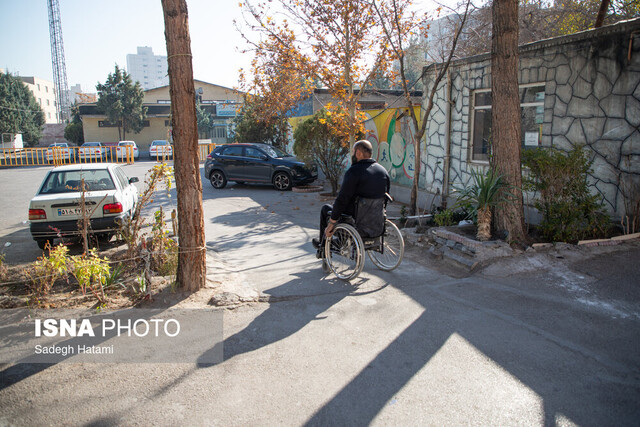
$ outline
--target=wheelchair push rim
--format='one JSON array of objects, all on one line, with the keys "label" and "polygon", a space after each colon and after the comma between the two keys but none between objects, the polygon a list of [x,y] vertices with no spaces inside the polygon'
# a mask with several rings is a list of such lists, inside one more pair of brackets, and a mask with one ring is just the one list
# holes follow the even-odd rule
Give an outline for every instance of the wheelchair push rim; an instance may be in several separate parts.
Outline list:
[{"label": "wheelchair push rim", "polygon": [[357,277],[361,272],[364,266],[364,245],[360,236],[356,229],[350,225],[341,223],[336,226],[332,237],[325,240],[324,248],[325,254],[325,261],[329,268],[339,279],[347,281]]},{"label": "wheelchair push rim", "polygon": [[385,231],[383,239],[383,246],[382,251],[371,250],[367,250],[367,255],[376,267],[384,271],[391,271],[398,267],[402,261],[404,253],[404,241],[401,233],[395,224],[388,220],[385,220]]}]

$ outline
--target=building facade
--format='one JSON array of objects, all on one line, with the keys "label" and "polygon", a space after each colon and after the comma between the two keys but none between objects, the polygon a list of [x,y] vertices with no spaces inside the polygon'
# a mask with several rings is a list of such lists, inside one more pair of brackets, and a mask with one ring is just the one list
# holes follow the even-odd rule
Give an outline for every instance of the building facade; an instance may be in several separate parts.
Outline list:
[{"label": "building facade", "polygon": [[[225,143],[229,141],[233,118],[243,99],[243,93],[233,89],[197,80],[194,80],[196,94],[202,109],[211,113],[213,121],[212,134],[207,140],[214,143]],[[171,140],[171,105],[169,85],[144,91],[144,105],[147,109],[147,118],[140,133],[127,133],[126,139],[135,141],[142,151],[147,151],[152,140]],[[118,142],[118,129],[116,124],[110,123],[104,114],[98,112],[96,103],[86,103],[79,106],[80,115],[83,123],[84,141],[97,141],[109,144],[114,144]]]},{"label": "building facade", "polygon": [[[519,79],[522,121],[522,150],[552,146],[566,152],[575,147],[582,147],[593,162],[589,180],[592,193],[601,195],[606,210],[615,217],[625,216],[625,185],[640,187],[640,18],[597,29],[527,44],[520,47]],[[438,87],[433,109],[429,117],[422,152],[420,185],[429,195],[451,196],[454,187],[463,187],[471,181],[471,171],[489,167],[491,132],[491,56],[486,54],[460,60],[451,64],[449,75]],[[436,72],[436,65],[425,69],[425,88],[431,88]],[[533,204],[532,195],[527,195],[526,203]]]},{"label": "building facade", "polygon": [[56,106],[57,99],[55,90],[55,86],[53,82],[36,77],[20,77],[20,78],[33,94],[43,111],[45,116],[45,124],[53,124],[58,123]]},{"label": "building facade", "polygon": [[127,71],[131,76],[132,80],[140,82],[143,89],[147,90],[169,85],[167,56],[154,55],[151,47],[137,47],[137,54],[128,54],[126,58],[127,64]]}]

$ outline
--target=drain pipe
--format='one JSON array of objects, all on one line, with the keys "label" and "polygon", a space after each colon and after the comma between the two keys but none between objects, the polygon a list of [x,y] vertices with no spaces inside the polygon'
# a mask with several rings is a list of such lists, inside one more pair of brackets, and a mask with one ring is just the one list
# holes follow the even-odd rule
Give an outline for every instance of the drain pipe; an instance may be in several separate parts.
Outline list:
[{"label": "drain pipe", "polygon": [[445,93],[446,101],[445,138],[445,155],[443,167],[443,179],[441,203],[442,207],[446,209],[449,192],[450,163],[451,149],[451,127],[452,107],[451,92],[452,84],[451,73],[449,70],[447,74],[446,95]]}]

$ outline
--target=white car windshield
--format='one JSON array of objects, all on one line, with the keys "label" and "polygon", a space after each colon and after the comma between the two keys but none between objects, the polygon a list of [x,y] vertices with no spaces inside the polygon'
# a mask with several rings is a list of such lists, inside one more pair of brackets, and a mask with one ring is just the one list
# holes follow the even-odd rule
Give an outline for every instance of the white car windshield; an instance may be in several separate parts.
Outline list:
[{"label": "white car windshield", "polygon": [[58,171],[52,171],[47,177],[39,193],[40,194],[69,193],[82,191],[82,179],[84,179],[86,191],[102,191],[115,189],[115,185],[108,170],[103,169],[99,170],[80,170]]}]

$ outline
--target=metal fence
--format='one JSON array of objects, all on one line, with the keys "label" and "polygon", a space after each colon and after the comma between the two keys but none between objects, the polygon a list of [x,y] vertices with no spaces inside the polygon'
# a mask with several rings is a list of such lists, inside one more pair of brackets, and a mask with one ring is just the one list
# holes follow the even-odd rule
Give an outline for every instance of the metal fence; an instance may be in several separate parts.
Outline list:
[{"label": "metal fence", "polygon": [[[116,147],[112,146],[104,146],[100,148],[93,147],[82,149],[82,147],[44,147],[40,148],[0,149],[0,166],[26,166],[49,165],[58,166],[68,164],[76,164],[105,162],[125,164],[132,164],[143,157],[141,152],[138,159],[134,159],[134,152],[131,146]],[[209,154],[218,144],[198,144],[198,151],[199,162],[204,162]],[[148,156],[147,152],[145,158],[161,162],[173,159],[173,151],[169,154],[165,151],[158,150],[155,156]]]}]

